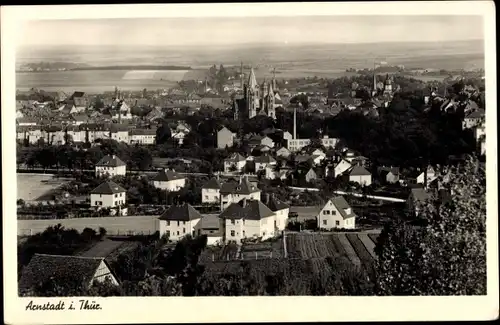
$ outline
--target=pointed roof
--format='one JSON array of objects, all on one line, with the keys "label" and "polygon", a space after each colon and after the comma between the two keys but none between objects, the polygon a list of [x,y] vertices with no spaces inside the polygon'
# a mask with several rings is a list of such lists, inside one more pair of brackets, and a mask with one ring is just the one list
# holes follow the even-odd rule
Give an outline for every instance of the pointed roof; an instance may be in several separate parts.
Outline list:
[{"label": "pointed roof", "polygon": [[159,220],[180,221],[188,221],[200,219],[203,217],[194,207],[187,203],[182,204],[184,205],[173,205],[162,214],[159,218]]},{"label": "pointed roof", "polygon": [[275,198],[274,194],[273,196],[271,196],[268,203],[267,204],[268,207],[274,212],[285,209],[290,208],[290,206],[286,204]]},{"label": "pointed roof", "polygon": [[253,68],[252,66],[249,76],[248,83],[249,87],[253,88],[257,87],[258,84],[257,83],[255,73]]},{"label": "pointed roof", "polygon": [[221,183],[217,178],[211,178],[207,183],[202,186],[202,189],[221,189],[222,184]]},{"label": "pointed roof", "polygon": [[181,179],[185,178],[184,177],[180,175],[173,170],[167,169],[162,169],[153,179],[153,181],[166,182]]},{"label": "pointed roof", "polygon": [[237,203],[233,203],[226,208],[220,215],[219,217],[225,219],[237,219],[256,220],[260,220],[264,218],[273,216],[274,214],[272,210],[270,209],[259,200],[247,199],[243,199]]},{"label": "pointed roof", "polygon": [[21,291],[31,289],[38,285],[42,285],[48,281],[52,280],[62,285],[73,285],[77,287],[81,285],[90,285],[98,268],[103,263],[108,264],[103,257],[89,257],[62,255],[35,254],[31,259],[28,265],[23,268],[21,277],[19,281],[19,288]]},{"label": "pointed roof", "polygon": [[239,182],[233,181],[229,181],[223,184],[222,185],[220,191],[221,194],[233,194],[248,195],[253,193],[260,192],[260,189],[256,186],[249,182],[247,177],[245,177]]},{"label": "pointed roof", "polygon": [[96,165],[97,166],[115,167],[126,166],[125,162],[124,162],[118,157],[114,155],[107,155],[103,157]]},{"label": "pointed roof", "polygon": [[349,172],[349,175],[354,176],[367,176],[372,174],[362,166],[358,165],[356,165],[352,167]]},{"label": "pointed roof", "polygon": [[97,187],[93,190],[92,189],[91,194],[106,194],[110,195],[113,194],[126,192],[126,191],[123,187],[116,183],[110,180],[102,183]]},{"label": "pointed roof", "polygon": [[344,219],[350,218],[356,216],[353,211],[352,208],[349,214],[345,211],[351,208],[347,201],[346,201],[344,197],[340,196],[337,196],[331,199],[332,204],[337,208],[337,209],[343,218]]},{"label": "pointed roof", "polygon": [[226,158],[226,161],[231,162],[239,162],[247,160],[240,154],[238,153],[233,153],[230,157]]}]

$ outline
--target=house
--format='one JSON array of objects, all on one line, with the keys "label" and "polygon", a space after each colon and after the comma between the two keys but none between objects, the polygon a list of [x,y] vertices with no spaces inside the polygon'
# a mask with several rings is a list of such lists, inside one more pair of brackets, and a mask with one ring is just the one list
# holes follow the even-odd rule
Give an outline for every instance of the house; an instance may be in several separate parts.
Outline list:
[{"label": "house", "polygon": [[476,127],[480,125],[485,116],[485,111],[483,110],[476,110],[467,114],[464,119],[462,125],[463,129]]},{"label": "house", "polygon": [[222,223],[222,219],[220,219],[218,214],[204,214],[201,220],[201,226],[198,227],[201,229],[201,235],[207,235],[207,245],[217,245],[223,243]]},{"label": "house", "polygon": [[127,125],[119,124],[112,124],[110,128],[111,138],[112,139],[118,142],[123,142],[129,144],[129,130]]},{"label": "house", "polygon": [[158,220],[160,236],[166,234],[171,241],[176,241],[187,235],[195,236],[201,234],[200,223],[202,216],[199,212],[188,203],[184,203],[183,205],[172,205],[160,216]]},{"label": "house", "polygon": [[36,126],[38,123],[38,119],[30,117],[21,117],[23,118],[16,119],[16,124],[19,126]]},{"label": "house", "polygon": [[321,140],[322,145],[326,148],[335,148],[336,144],[337,146],[338,139],[334,138],[329,138],[329,136],[323,136],[323,137]]},{"label": "house", "polygon": [[260,238],[263,240],[270,238],[276,234],[275,225],[275,213],[259,200],[244,198],[237,202],[231,203],[219,216],[222,220],[223,241],[232,241],[241,242],[242,239],[247,238]]},{"label": "house", "polygon": [[59,112],[62,114],[67,115],[72,114],[76,114],[78,113],[78,109],[76,107],[73,103],[74,102],[68,102],[58,108]]},{"label": "house", "polygon": [[305,173],[305,178],[306,182],[310,183],[311,182],[319,178],[317,174],[313,168],[310,168],[306,174]]},{"label": "house", "polygon": [[277,163],[275,159],[271,156],[266,154],[267,155],[258,156],[253,159],[253,160],[255,164],[255,172],[263,170],[268,167],[276,166]]},{"label": "house", "polygon": [[287,131],[286,131],[284,132],[283,133],[282,137],[285,141],[292,140],[293,138],[293,137],[291,133]]},{"label": "house", "polygon": [[114,155],[106,155],[96,164],[95,168],[96,178],[104,175],[114,176],[119,175],[126,175],[126,163],[124,162],[118,157]]},{"label": "house", "polygon": [[266,146],[270,148],[273,148],[275,144],[274,143],[274,142],[270,137],[266,136],[260,140],[260,145]]},{"label": "house", "polygon": [[185,137],[187,134],[187,132],[183,131],[172,131],[171,136],[171,138],[175,139],[179,145],[182,145]]},{"label": "house", "polygon": [[42,128],[39,126],[17,126],[16,129],[17,136],[17,140],[26,141],[31,144],[37,144],[40,139],[45,138],[46,138],[42,131]]},{"label": "house", "polygon": [[89,99],[87,94],[83,92],[77,91],[76,91],[70,96],[69,101],[73,102],[75,106],[82,107],[88,107],[89,105]]},{"label": "house", "polygon": [[156,107],[155,106],[145,117],[145,119],[151,122],[161,119],[164,115],[162,111]]},{"label": "house", "polygon": [[379,174],[381,178],[384,182],[394,184],[394,183],[398,183],[400,179],[400,172],[398,167],[394,167],[390,166],[392,167],[380,167],[378,168]]},{"label": "house", "polygon": [[159,188],[163,190],[170,191],[178,191],[183,188],[186,184],[186,178],[180,175],[173,170],[163,169],[153,178],[152,183],[154,187]]},{"label": "house", "polygon": [[289,151],[286,147],[282,147],[276,151],[276,155],[277,157],[281,157],[288,158],[291,154],[290,149]]},{"label": "house", "polygon": [[325,156],[323,155],[311,155],[309,159],[309,161],[312,165],[316,166],[320,164],[325,158]]},{"label": "house", "polygon": [[311,141],[310,139],[291,139],[287,141],[287,148],[292,152],[296,152],[301,150],[305,147],[309,145],[310,145]]},{"label": "house", "polygon": [[19,119],[23,118],[24,116],[24,114],[21,109],[17,109],[16,112],[16,120]]},{"label": "house", "polygon": [[148,145],[152,145],[155,144],[156,140],[156,129],[148,129],[140,128],[138,129],[133,129],[129,131],[129,140],[130,144]]},{"label": "house", "polygon": [[72,140],[73,142],[77,142],[77,143],[81,142],[85,142],[85,131],[82,130],[78,127],[80,126],[72,125],[68,125],[65,130],[65,131],[67,135],[68,139]]},{"label": "house", "polygon": [[233,153],[232,155],[224,160],[224,172],[228,173],[229,172],[234,172],[232,171],[240,172],[242,171],[246,164],[246,160],[243,156],[238,153]]},{"label": "house", "polygon": [[371,185],[372,181],[372,177],[371,173],[362,166],[360,165],[356,165],[346,172],[347,173],[349,182],[355,182],[364,186],[368,186]]},{"label": "house", "polygon": [[320,211],[316,218],[318,224],[318,228],[323,229],[327,229],[329,230],[335,228],[354,229],[356,216],[352,209],[349,205],[343,196],[338,196],[328,200],[324,206]]},{"label": "house", "polygon": [[234,143],[235,134],[225,127],[224,127],[217,132],[217,148],[220,149],[224,149],[227,147],[231,147],[235,144]]},{"label": "house", "polygon": [[207,183],[202,186],[202,202],[203,204],[207,203],[211,204],[212,203],[219,203],[220,201],[220,190],[222,185],[220,181],[216,178],[211,178]]},{"label": "house", "polygon": [[[434,170],[430,165],[427,170],[427,184],[428,184],[435,180],[437,177]],[[416,178],[416,184],[424,184],[425,176],[425,175],[424,171],[420,172],[419,170],[418,175]]]},{"label": "house", "polygon": [[257,200],[261,200],[261,190],[255,185],[248,181],[248,177],[240,177],[239,183],[234,180],[230,180],[222,184],[220,191],[220,199],[221,211],[227,208],[231,203],[238,202],[244,198]]},{"label": "house", "polygon": [[113,209],[117,208],[120,215],[125,215],[127,211],[126,207],[124,207],[126,204],[126,190],[121,186],[112,181],[105,181],[93,190],[91,191],[90,198],[90,206],[98,209],[105,208],[109,208]]},{"label": "house", "polygon": [[77,290],[81,288],[89,288],[93,285],[94,281],[101,282],[108,281],[114,285],[120,284],[104,257],[87,257],[67,255],[57,255],[41,254],[35,253],[28,264],[22,270],[20,279],[18,285],[20,295],[30,295],[30,292],[40,286],[42,287],[52,281],[55,285],[59,285],[64,287],[71,286],[71,289]]},{"label": "house", "polygon": [[275,233],[285,230],[285,228],[288,222],[288,218],[290,209],[290,206],[284,203],[279,200],[273,195],[271,196],[267,194],[265,203],[268,208],[275,214],[275,222],[274,227]]},{"label": "house", "polygon": [[275,179],[286,180],[289,173],[289,170],[281,169],[278,171],[276,171],[274,167],[269,167],[269,166],[265,168],[265,174],[264,178],[272,180]]},{"label": "house", "polygon": [[72,114],[70,117],[69,122],[70,124],[75,125],[80,125],[84,123],[88,123],[89,119],[90,119],[88,115],[86,114]]},{"label": "house", "polygon": [[407,206],[408,210],[414,212],[417,217],[419,215],[418,214],[421,209],[421,205],[425,203],[427,201],[431,199],[431,197],[429,193],[423,188],[419,187],[415,188],[412,188],[409,196],[407,200]]},{"label": "house", "polygon": [[343,174],[352,167],[352,164],[346,160],[345,159],[341,159],[338,163],[335,164],[333,168],[334,172],[334,177],[336,177]]}]

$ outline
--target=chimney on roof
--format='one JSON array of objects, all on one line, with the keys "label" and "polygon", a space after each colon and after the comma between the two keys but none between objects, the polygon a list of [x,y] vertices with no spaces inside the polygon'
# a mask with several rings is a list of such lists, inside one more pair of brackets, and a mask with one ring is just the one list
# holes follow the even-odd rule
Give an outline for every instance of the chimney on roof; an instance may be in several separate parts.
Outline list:
[{"label": "chimney on roof", "polygon": [[242,201],[242,207],[245,208],[247,204],[247,200],[245,197]]},{"label": "chimney on roof", "polygon": [[241,185],[243,178],[243,176],[240,176],[239,178],[239,182]]},{"label": "chimney on roof", "polygon": [[265,204],[268,205],[269,203],[270,198],[270,194],[268,193],[266,193],[266,199]]},{"label": "chimney on roof", "polygon": [[117,158],[116,157],[113,153],[112,158],[113,159]]}]

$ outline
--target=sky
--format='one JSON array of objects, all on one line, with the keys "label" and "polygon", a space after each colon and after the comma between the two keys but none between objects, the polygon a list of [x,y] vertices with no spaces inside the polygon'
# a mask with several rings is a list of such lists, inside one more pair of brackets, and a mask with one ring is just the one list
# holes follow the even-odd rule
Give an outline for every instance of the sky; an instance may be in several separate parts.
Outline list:
[{"label": "sky", "polygon": [[367,43],[390,42],[440,42],[460,40],[472,40],[483,39],[483,22],[481,16],[421,16],[318,16],[229,18],[225,17],[212,18],[153,18],[74,20],[47,20],[29,21],[20,30],[18,40],[20,46],[47,45],[170,45],[184,46],[201,45],[225,45],[249,43],[286,44],[319,43]]}]

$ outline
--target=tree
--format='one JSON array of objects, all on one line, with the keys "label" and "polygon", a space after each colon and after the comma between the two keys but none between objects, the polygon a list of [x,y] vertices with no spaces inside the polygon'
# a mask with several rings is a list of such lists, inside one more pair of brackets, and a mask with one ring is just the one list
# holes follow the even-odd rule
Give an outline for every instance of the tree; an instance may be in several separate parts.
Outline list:
[{"label": "tree", "polygon": [[419,212],[420,226],[413,220],[402,218],[387,224],[380,236],[375,250],[378,256],[377,266],[376,289],[378,295],[486,295],[486,225],[485,175],[478,167],[478,160],[470,158],[463,164],[444,171],[440,177],[441,186],[453,196],[453,201],[443,201],[437,194],[421,206]]},{"label": "tree", "polygon": [[160,127],[156,130],[156,144],[162,144],[168,141],[171,137],[171,130],[167,123],[162,123]]}]

